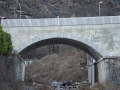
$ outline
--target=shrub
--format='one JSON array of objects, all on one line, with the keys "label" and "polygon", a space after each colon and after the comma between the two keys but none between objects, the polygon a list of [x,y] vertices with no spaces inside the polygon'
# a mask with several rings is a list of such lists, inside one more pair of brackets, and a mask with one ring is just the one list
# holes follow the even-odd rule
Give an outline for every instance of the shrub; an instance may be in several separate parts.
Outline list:
[{"label": "shrub", "polygon": [[6,55],[10,53],[13,49],[11,38],[11,35],[10,34],[3,31],[2,26],[0,26],[0,54]]}]

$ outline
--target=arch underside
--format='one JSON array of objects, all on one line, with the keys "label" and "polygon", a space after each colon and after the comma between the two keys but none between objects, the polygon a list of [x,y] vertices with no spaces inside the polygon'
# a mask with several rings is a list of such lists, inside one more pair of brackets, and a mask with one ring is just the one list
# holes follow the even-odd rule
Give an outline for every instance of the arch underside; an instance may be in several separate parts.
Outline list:
[{"label": "arch underside", "polygon": [[63,44],[72,46],[80,49],[84,51],[94,58],[96,61],[102,58],[102,55],[96,50],[90,46],[82,42],[76,40],[65,38],[51,38],[43,40],[42,40],[34,43],[28,46],[18,53],[21,55],[25,54],[31,51],[32,50],[33,50],[42,46],[53,44]]}]

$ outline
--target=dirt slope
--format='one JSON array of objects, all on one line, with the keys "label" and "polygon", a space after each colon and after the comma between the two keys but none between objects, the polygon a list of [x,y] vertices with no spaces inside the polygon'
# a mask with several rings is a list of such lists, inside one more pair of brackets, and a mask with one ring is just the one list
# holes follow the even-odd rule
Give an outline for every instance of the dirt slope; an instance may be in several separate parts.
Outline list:
[{"label": "dirt slope", "polygon": [[[44,57],[39,60],[36,61],[31,65],[27,68],[26,69],[26,79],[27,85],[33,85],[33,83],[42,84],[49,84],[51,80],[52,81],[55,81],[53,80],[57,81],[62,82],[68,83],[66,82],[72,81],[72,83],[77,82],[81,82],[87,80],[87,72],[86,61],[86,57],[85,59],[86,55],[85,52],[81,51],[81,50],[79,51],[75,48],[74,47],[72,52],[75,54],[71,55],[67,54],[71,52],[65,52],[65,54],[62,53],[64,52],[62,52],[58,54],[54,54],[48,55]],[[81,65],[81,63],[84,63],[84,65]]]}]

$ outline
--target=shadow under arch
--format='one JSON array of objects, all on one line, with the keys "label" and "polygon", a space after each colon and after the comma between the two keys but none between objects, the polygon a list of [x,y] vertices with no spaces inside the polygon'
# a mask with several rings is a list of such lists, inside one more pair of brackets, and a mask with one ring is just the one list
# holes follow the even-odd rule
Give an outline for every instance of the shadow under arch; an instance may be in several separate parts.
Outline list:
[{"label": "shadow under arch", "polygon": [[52,44],[63,44],[72,46],[80,49],[84,51],[90,55],[91,56],[97,61],[103,57],[99,52],[92,47],[82,42],[76,40],[65,38],[48,38],[50,39],[45,39],[34,43],[28,46],[18,53],[21,55],[25,54],[30,51],[39,47]]}]

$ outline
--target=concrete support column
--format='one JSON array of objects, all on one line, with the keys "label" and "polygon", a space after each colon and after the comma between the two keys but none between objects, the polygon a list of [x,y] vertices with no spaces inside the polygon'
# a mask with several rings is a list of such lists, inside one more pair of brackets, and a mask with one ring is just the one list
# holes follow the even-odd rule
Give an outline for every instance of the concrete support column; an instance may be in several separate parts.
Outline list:
[{"label": "concrete support column", "polygon": [[105,84],[106,78],[106,61],[104,60],[102,61],[97,64],[98,66],[98,73],[99,83]]},{"label": "concrete support column", "polygon": [[14,54],[14,62],[15,74],[15,80],[21,80],[21,62],[18,57],[17,54]]},{"label": "concrete support column", "polygon": [[25,77],[25,68],[29,66],[31,64],[32,64],[33,61],[22,61],[21,64],[20,71],[21,69],[20,76],[21,74],[21,79],[19,80],[24,81]]},{"label": "concrete support column", "polygon": [[10,57],[11,61],[13,61],[12,65],[13,64],[12,66],[13,70],[14,71],[12,71],[14,75],[14,80],[17,80],[24,81],[25,65],[23,61],[17,53],[17,51],[16,51],[11,55],[11,59]]},{"label": "concrete support column", "polygon": [[92,72],[91,71],[92,77],[92,86],[95,82],[95,69],[94,62],[95,62],[93,58],[92,60],[92,64],[91,68]]},{"label": "concrete support column", "polygon": [[95,66],[94,65],[95,61],[91,56],[87,55],[88,68],[88,81],[93,85],[95,82]]},{"label": "concrete support column", "polygon": [[91,67],[88,67],[88,80],[91,84],[92,83],[92,79],[91,77],[92,75],[91,74],[92,70],[91,72]]},{"label": "concrete support column", "polygon": [[25,73],[25,63],[23,62],[21,62],[21,81],[24,81]]}]

